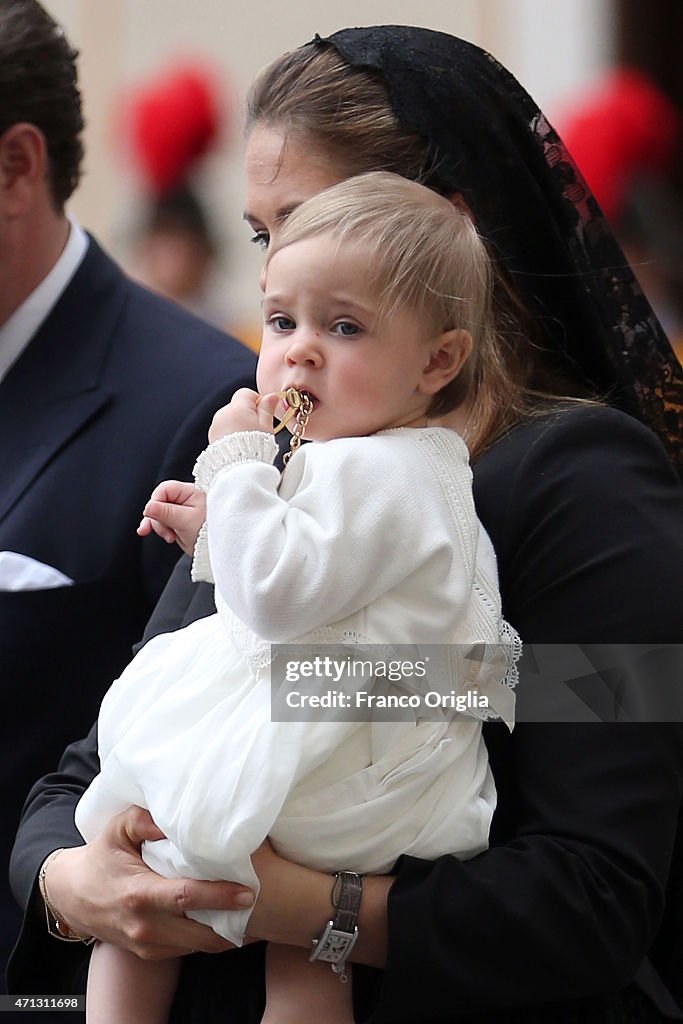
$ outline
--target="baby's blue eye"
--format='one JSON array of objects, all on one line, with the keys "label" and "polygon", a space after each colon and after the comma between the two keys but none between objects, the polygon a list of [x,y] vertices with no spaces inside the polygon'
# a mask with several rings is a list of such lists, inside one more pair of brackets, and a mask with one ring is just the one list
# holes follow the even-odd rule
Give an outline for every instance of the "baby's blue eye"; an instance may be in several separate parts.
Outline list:
[{"label": "baby's blue eye", "polygon": [[345,337],[351,337],[359,333],[360,329],[356,324],[346,321],[340,321],[335,326],[335,331],[339,334]]},{"label": "baby's blue eye", "polygon": [[293,330],[296,326],[295,322],[290,318],[284,315],[276,315],[268,319],[267,323],[277,331],[286,331]]}]

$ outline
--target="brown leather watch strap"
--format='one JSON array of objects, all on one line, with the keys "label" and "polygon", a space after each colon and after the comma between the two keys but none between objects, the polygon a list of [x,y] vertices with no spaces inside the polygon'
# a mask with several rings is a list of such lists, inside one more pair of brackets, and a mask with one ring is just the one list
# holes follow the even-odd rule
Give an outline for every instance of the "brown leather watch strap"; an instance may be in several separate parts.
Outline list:
[{"label": "brown leather watch strap", "polygon": [[355,873],[347,871],[341,871],[335,874],[335,883],[332,891],[331,900],[336,912],[333,922],[335,929],[352,933],[356,927],[362,893],[362,877]]}]

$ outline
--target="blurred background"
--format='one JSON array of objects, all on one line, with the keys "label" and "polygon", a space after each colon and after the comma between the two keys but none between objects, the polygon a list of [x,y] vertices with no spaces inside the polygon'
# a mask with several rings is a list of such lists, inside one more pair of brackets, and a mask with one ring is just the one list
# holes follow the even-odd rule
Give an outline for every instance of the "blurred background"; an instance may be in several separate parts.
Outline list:
[{"label": "blurred background", "polygon": [[566,139],[624,244],[645,289],[676,346],[683,335],[683,234],[680,111],[683,107],[683,65],[678,57],[683,37],[682,0],[479,0],[345,0],[344,5],[297,0],[288,5],[271,0],[237,4],[228,0],[42,0],[81,52],[79,65],[87,126],[85,176],[71,206],[79,221],[109,248],[129,272],[256,346],[258,335],[258,274],[260,256],[243,221],[242,108],[248,86],[260,69],[279,53],[344,26],[392,23],[420,25],[460,35],[489,50],[521,80]]}]

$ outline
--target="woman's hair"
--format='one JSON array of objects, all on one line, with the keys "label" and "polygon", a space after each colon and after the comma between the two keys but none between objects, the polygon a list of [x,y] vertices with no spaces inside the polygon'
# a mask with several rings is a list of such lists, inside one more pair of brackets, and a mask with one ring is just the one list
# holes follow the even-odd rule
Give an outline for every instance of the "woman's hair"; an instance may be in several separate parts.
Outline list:
[{"label": "woman's hair", "polygon": [[[439,168],[431,155],[429,140],[402,125],[393,110],[387,88],[381,73],[350,67],[332,46],[318,43],[304,46],[275,60],[262,72],[253,85],[248,98],[246,126],[247,134],[256,126],[272,128],[315,147],[349,177],[373,171],[388,171],[423,184],[444,196],[452,192],[439,177]],[[468,441],[473,457],[482,452],[509,427],[538,408],[540,399],[557,400],[587,396],[586,387],[568,375],[561,359],[544,344],[540,326],[528,310],[488,242],[492,279],[492,301],[496,327],[476,369],[470,367],[470,393],[474,400],[474,415]]]},{"label": "woman's hair", "polygon": [[256,124],[284,129],[285,133],[315,139],[316,148],[326,153],[347,176],[378,170],[390,171],[435,188],[429,174],[428,142],[412,131],[403,127],[392,109],[386,87],[380,74],[352,69],[331,46],[308,44],[278,58],[263,70],[252,86],[247,100],[246,129],[247,134]]},{"label": "woman's hair", "polygon": [[399,308],[409,308],[430,333],[437,334],[456,329],[466,330],[472,337],[472,351],[459,375],[432,398],[428,411],[431,416],[445,415],[470,395],[496,343],[496,330],[491,307],[492,278],[489,255],[470,217],[441,196],[392,172],[370,172],[344,181],[308,199],[291,213],[269,249],[266,266],[277,252],[293,243],[324,234],[339,246],[349,244],[359,246],[364,277],[378,298],[378,318],[388,321]]}]

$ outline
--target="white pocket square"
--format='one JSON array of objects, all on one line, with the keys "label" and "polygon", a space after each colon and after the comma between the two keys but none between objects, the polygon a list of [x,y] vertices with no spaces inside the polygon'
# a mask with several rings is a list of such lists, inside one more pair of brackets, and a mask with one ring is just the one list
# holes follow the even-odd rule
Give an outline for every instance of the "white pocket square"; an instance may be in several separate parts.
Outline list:
[{"label": "white pocket square", "polygon": [[74,581],[55,568],[40,562],[26,555],[11,551],[2,551],[0,555],[0,591],[17,591],[50,589],[72,585]]}]

